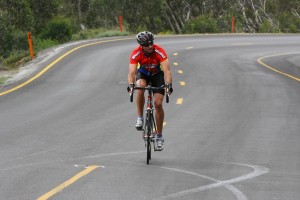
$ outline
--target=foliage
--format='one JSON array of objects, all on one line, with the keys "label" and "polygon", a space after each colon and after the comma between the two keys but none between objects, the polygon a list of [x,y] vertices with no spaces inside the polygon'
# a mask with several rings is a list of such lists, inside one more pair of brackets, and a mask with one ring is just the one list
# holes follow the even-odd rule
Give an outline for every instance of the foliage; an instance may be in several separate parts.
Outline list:
[{"label": "foliage", "polygon": [[[186,33],[204,33],[227,32],[231,32],[231,17],[234,16],[235,20],[235,32],[269,32],[300,33],[300,0],[181,0],[138,0],[38,0],[0,0],[0,65],[7,59],[15,56],[16,52],[28,51],[27,41],[27,32],[31,32],[34,39],[34,48],[40,50],[44,48],[71,40],[82,39],[87,39],[115,35],[128,35],[128,32],[135,33],[145,30],[149,30],[155,33],[173,33],[177,34]],[[119,22],[119,16],[123,16],[123,34],[117,31],[107,32],[107,30],[118,30]]]},{"label": "foliage", "polygon": [[162,29],[163,23],[161,19],[163,15],[163,2],[160,0],[143,1],[127,0],[113,0],[115,1],[107,0],[90,0],[90,8],[87,13],[87,21],[86,23],[89,28],[97,28],[102,27],[108,29],[113,29],[118,26],[118,20],[120,15],[123,15],[124,23],[130,25],[127,27],[129,31],[135,32],[138,30],[143,30],[148,29],[154,32],[158,32]]},{"label": "foliage", "polygon": [[[32,15],[32,16],[34,19],[34,23],[29,31],[31,31],[35,34],[39,34],[42,33],[48,21],[52,19],[54,17],[59,14],[59,8],[61,4],[62,1],[60,0],[38,0],[40,1],[32,0],[25,0],[28,1],[31,9]],[[17,0],[19,1],[21,0]]]},{"label": "foliage", "polygon": [[131,34],[128,32],[121,32],[116,30],[100,29],[88,29],[90,30],[81,31],[75,34],[74,35],[73,33],[72,40],[76,40],[91,39],[104,37],[121,36],[126,36]]},{"label": "foliage", "polygon": [[48,38],[49,39],[44,39],[40,38],[32,37],[33,41],[34,51],[37,52],[48,48],[59,44],[59,42],[55,40],[50,39]]},{"label": "foliage", "polygon": [[[6,78],[4,77],[0,77],[0,85],[1,85],[5,82]],[[1,68],[0,67],[0,69],[1,69]]]},{"label": "foliage", "polygon": [[34,19],[32,11],[29,4],[28,0],[20,0],[16,1],[6,0],[1,0],[0,4],[0,8],[1,18],[3,17],[3,19],[2,23],[4,23],[8,28],[25,31],[25,30],[29,31],[33,25],[34,23]]},{"label": "foliage", "polygon": [[279,26],[273,25],[268,21],[266,20],[262,22],[259,26],[259,32],[262,33],[276,33],[280,32],[279,28],[277,27]]},{"label": "foliage", "polygon": [[25,62],[30,60],[30,57],[28,56],[28,52],[24,50],[13,50],[9,56],[4,61],[4,65],[5,63],[6,68],[12,69],[17,67],[21,65]]},{"label": "foliage", "polygon": [[20,1],[0,0],[0,56],[6,58],[14,51],[20,49],[24,49],[27,43],[27,31],[31,30],[32,25],[34,24],[34,20],[32,14],[32,10],[31,10],[29,2],[25,0]]},{"label": "foliage", "polygon": [[42,34],[42,38],[47,39],[55,40],[59,42],[60,43],[66,42],[70,40],[72,36],[72,28],[71,21],[68,19],[64,17],[59,16],[50,20],[45,29],[44,33]]},{"label": "foliage", "polygon": [[14,31],[11,29],[7,29],[5,33],[2,37],[3,43],[1,43],[2,48],[0,50],[1,55],[5,58],[9,56],[13,51],[21,49],[26,49],[28,46],[27,37],[27,33],[26,33],[23,31],[18,30]]},{"label": "foliage", "polygon": [[279,17],[280,28],[282,32],[289,33],[287,32],[296,33],[300,33],[300,18],[299,18],[295,16],[291,16],[288,12],[283,12]]},{"label": "foliage", "polygon": [[193,19],[188,22],[187,23],[184,29],[184,33],[217,33],[218,31],[217,23],[216,22],[213,18],[208,16],[203,16],[203,15],[198,17],[194,19]]}]

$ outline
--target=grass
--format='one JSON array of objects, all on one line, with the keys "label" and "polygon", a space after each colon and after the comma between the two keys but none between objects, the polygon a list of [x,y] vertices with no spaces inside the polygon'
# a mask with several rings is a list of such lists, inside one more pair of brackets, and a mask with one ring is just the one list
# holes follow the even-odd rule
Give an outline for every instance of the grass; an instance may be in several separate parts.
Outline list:
[{"label": "grass", "polygon": [[80,32],[73,35],[72,37],[72,41],[75,41],[85,39],[92,39],[105,37],[122,36],[126,36],[130,35],[130,33],[125,31],[126,32],[122,32],[115,30],[97,29],[90,29],[88,30],[80,31]]},{"label": "grass", "polygon": [[13,74],[17,72],[13,70],[10,71],[4,71],[0,72],[0,86],[4,85],[5,82],[12,77]]},{"label": "grass", "polygon": [[7,79],[6,77],[1,77],[1,74],[0,77],[0,85],[4,84]]},{"label": "grass", "polygon": [[23,64],[23,63],[28,61],[30,60],[28,54],[28,52],[24,51],[13,51],[9,57],[5,59],[4,58],[4,63],[6,67],[6,69],[12,69],[17,68]]}]

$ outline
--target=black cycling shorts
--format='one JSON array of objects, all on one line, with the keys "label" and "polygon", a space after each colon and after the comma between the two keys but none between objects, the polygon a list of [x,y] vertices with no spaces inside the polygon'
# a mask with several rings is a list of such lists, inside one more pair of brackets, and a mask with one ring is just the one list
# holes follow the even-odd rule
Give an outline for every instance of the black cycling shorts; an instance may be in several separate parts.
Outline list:
[{"label": "black cycling shorts", "polygon": [[[154,87],[160,87],[165,85],[164,75],[163,71],[160,72],[153,76],[148,76],[139,71],[137,71],[136,77],[136,81],[140,79],[142,79],[146,80],[147,84],[148,85],[151,81],[151,85]],[[165,90],[154,90],[154,93],[159,93],[163,95],[165,94]]]}]

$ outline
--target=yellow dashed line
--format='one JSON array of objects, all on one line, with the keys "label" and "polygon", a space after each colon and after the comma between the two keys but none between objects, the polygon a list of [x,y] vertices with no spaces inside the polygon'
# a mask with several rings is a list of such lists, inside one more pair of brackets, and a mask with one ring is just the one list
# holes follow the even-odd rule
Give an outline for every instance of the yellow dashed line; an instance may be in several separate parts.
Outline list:
[{"label": "yellow dashed line", "polygon": [[179,54],[177,53],[172,54],[175,56],[176,56]]},{"label": "yellow dashed line", "polygon": [[183,102],[183,98],[178,98],[176,102],[176,104],[182,104]]},{"label": "yellow dashed line", "polygon": [[177,70],[179,74],[183,74],[183,71],[181,70]]},{"label": "yellow dashed line", "polygon": [[183,81],[178,82],[180,83],[180,86],[185,86],[187,84]]},{"label": "yellow dashed line", "polygon": [[186,47],[186,49],[193,49],[195,47]]},{"label": "yellow dashed line", "polygon": [[176,62],[173,63],[174,66],[178,66],[178,63]]}]

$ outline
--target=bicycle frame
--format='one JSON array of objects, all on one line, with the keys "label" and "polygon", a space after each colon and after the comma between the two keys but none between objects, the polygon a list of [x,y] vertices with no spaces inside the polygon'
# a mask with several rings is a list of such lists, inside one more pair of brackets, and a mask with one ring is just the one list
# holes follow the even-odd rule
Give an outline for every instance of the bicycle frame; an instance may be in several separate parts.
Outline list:
[{"label": "bicycle frame", "polygon": [[[155,120],[154,114],[153,97],[153,92],[156,90],[163,90],[166,88],[164,87],[153,87],[150,85],[146,86],[148,87],[135,87],[134,89],[144,90],[148,90],[147,100],[146,115],[144,127],[143,131],[143,135],[145,143],[145,146],[147,150],[147,164],[149,164],[149,160],[151,159],[151,150],[153,145],[154,152],[155,151],[157,151],[157,147],[155,137],[157,133],[156,121]],[[133,93],[131,93],[130,96],[130,100],[132,103],[133,97]],[[166,101],[169,102],[169,96],[167,95]],[[151,146],[151,141],[152,143],[152,144]]]}]

